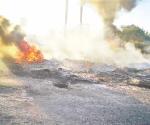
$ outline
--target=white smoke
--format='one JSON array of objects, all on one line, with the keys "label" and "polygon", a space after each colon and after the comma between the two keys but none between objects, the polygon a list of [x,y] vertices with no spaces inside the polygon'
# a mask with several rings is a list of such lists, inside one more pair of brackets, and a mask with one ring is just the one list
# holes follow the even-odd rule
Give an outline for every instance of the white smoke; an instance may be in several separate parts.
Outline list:
[{"label": "white smoke", "polygon": [[[54,58],[61,59],[65,59],[67,58],[77,60],[86,60],[99,63],[115,64],[116,65],[124,66],[128,65],[132,63],[142,63],[147,61],[143,56],[140,51],[135,48],[134,45],[128,43],[123,46],[125,47],[119,47],[120,41],[116,38],[112,39],[109,43],[104,37],[106,29],[104,29],[104,23],[99,19],[97,12],[90,6],[86,6],[89,8],[84,10],[87,15],[91,13],[90,17],[85,21],[93,20],[92,21],[98,20],[91,25],[92,26],[88,25],[84,26],[76,28],[71,27],[71,28],[60,30],[63,26],[64,22],[64,16],[65,4],[65,0],[61,0],[61,4],[58,4],[60,0],[20,0],[16,0],[12,1],[8,0],[0,0],[0,4],[3,1],[0,6],[1,14],[11,19],[15,22],[20,22],[17,20],[21,20],[21,24],[23,24],[24,29],[26,30],[28,35],[26,39],[39,43],[41,49],[47,59]],[[76,14],[76,10],[73,10],[74,13],[70,14],[70,22],[80,16]],[[93,17],[94,14],[97,15],[98,19]],[[78,6],[80,6],[80,0],[78,0]],[[86,11],[90,8],[90,9],[94,11]],[[17,4],[18,7],[14,9]],[[99,30],[95,30],[96,27]],[[73,7],[69,9],[73,9]],[[132,8],[135,6],[131,7]]]}]

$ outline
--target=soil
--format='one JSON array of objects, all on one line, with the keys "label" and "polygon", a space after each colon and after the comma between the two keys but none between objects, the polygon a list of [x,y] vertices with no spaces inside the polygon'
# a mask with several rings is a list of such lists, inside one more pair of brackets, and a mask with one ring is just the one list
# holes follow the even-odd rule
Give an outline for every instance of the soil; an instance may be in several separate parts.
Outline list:
[{"label": "soil", "polygon": [[60,62],[56,60],[47,60],[42,63],[34,64],[13,64],[9,62],[5,63],[10,70],[9,74],[2,72],[0,76],[0,125],[110,125],[149,125],[150,123],[150,67],[140,69],[127,67],[125,68],[120,68],[115,66],[111,66],[103,64],[94,64],[87,62],[78,62],[67,60],[63,62]]}]

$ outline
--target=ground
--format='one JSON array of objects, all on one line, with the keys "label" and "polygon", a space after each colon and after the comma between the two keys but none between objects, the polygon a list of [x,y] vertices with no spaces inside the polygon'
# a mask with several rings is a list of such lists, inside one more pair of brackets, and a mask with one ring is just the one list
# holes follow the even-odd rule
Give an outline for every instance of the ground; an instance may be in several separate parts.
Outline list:
[{"label": "ground", "polygon": [[7,63],[7,68],[8,66],[11,72],[7,73],[1,72],[0,79],[0,125],[150,125],[150,92],[149,90],[150,86],[150,69],[148,68],[141,69],[133,68],[118,68],[118,67],[101,64],[102,65],[95,65],[91,63],[87,62],[77,62],[68,60],[63,62],[59,62],[55,60],[51,60],[38,64],[23,64],[19,65],[17,64]]}]

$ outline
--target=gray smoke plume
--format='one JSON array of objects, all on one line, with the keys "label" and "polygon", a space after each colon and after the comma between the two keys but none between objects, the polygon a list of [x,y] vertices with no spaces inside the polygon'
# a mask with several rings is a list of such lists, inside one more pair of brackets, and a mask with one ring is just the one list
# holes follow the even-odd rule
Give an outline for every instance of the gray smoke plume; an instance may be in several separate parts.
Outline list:
[{"label": "gray smoke plume", "polygon": [[95,7],[97,11],[100,15],[102,18],[105,25],[105,38],[111,38],[115,36],[115,32],[118,32],[118,30],[113,24],[115,18],[118,11],[121,11],[119,10],[123,9],[127,11],[131,11],[137,4],[137,1],[140,1],[138,0],[80,0],[84,3],[89,3]]},{"label": "gray smoke plume", "polygon": [[0,39],[2,43],[3,41],[3,44],[10,45],[13,41],[13,43],[18,44],[18,42],[19,42],[23,39],[25,35],[22,30],[20,26],[19,25],[13,26],[12,25],[9,20],[2,16],[0,16]]},{"label": "gray smoke plume", "polygon": [[112,24],[115,18],[117,12],[121,10],[122,9],[126,9],[124,10],[130,11],[135,7],[138,0],[87,0],[87,1],[95,6],[98,12],[99,12],[103,19],[106,24],[108,25]]}]

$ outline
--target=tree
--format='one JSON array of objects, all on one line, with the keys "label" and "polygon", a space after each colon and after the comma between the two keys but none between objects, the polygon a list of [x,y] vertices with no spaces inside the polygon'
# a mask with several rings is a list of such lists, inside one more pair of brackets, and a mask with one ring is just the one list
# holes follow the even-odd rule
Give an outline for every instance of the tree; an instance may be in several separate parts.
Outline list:
[{"label": "tree", "polygon": [[123,29],[119,32],[117,32],[119,37],[121,37],[119,38],[126,42],[130,42],[134,43],[137,48],[142,49],[140,50],[144,53],[147,53],[145,50],[146,47],[149,46],[150,46],[150,34],[137,26],[133,25],[128,25],[130,26],[125,26],[121,28]]},{"label": "tree", "polygon": [[150,36],[148,32],[146,32],[142,29],[134,25],[128,25],[130,26],[126,26],[122,27],[122,32],[120,32],[119,36],[121,36],[119,37],[125,41],[130,42],[141,42],[150,41]]}]

